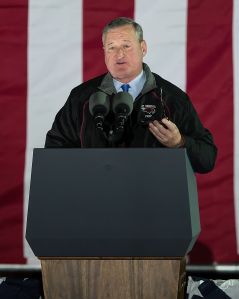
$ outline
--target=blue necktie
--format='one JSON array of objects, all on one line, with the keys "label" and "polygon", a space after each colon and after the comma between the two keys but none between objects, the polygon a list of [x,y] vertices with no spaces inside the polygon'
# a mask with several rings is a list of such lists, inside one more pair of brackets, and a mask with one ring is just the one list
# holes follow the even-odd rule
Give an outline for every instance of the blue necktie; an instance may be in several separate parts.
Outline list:
[{"label": "blue necktie", "polygon": [[121,87],[124,92],[128,92],[128,91],[130,87],[130,85],[128,84],[124,84],[122,85],[121,86]]}]

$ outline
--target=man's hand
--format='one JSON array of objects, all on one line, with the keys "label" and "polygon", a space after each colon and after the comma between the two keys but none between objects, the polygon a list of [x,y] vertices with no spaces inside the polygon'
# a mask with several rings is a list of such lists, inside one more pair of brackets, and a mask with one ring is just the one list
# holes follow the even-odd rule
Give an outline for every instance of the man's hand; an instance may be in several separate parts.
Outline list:
[{"label": "man's hand", "polygon": [[174,148],[183,146],[184,144],[184,140],[177,127],[174,123],[169,120],[165,118],[164,118],[160,121],[164,124],[162,125],[159,121],[156,121],[156,120],[149,124],[149,129],[151,133],[155,136],[157,140],[165,146],[170,148]]}]

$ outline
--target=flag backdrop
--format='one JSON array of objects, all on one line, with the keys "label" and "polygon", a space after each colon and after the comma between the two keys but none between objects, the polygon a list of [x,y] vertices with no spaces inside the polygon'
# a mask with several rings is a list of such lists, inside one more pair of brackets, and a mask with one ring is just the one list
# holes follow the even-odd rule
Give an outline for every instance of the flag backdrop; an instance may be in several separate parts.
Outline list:
[{"label": "flag backdrop", "polygon": [[159,0],[155,1],[135,0],[123,0],[119,1],[107,0],[0,0],[0,143],[0,263],[32,263],[32,254],[24,239],[25,224],[31,167],[32,151],[33,147],[43,147],[46,133],[50,128],[56,113],[64,103],[71,89],[82,82],[104,72],[105,70],[101,40],[101,32],[104,25],[113,18],[120,16],[132,17],[141,24],[144,30],[144,36],[148,44],[148,53],[145,60],[154,71],[188,92],[205,126],[212,131],[218,150],[218,157],[215,170],[209,174],[197,176],[198,182],[202,232],[190,256],[191,263],[229,263],[238,262],[239,234],[237,228],[239,224],[239,113],[238,71],[239,67],[239,0]]}]

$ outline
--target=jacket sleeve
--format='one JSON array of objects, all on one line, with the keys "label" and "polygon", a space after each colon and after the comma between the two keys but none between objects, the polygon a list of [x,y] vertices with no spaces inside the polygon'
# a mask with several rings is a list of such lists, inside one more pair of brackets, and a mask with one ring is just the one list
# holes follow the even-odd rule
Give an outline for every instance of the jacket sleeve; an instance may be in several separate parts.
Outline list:
[{"label": "jacket sleeve", "polygon": [[47,133],[45,143],[45,148],[63,147],[67,148],[72,147],[81,147],[80,136],[80,125],[79,127],[80,122],[79,117],[77,112],[79,108],[74,104],[74,96],[72,91],[67,100],[65,104],[60,110],[57,114],[54,121],[51,129]]},{"label": "jacket sleeve", "polygon": [[204,128],[199,118],[197,113],[192,104],[189,98],[186,102],[186,111],[183,113],[179,128],[181,133],[184,137],[185,141],[185,147],[193,168],[195,172],[202,173],[206,173],[210,171],[214,168],[215,163],[217,154],[217,149],[214,143],[212,135],[208,129]]}]

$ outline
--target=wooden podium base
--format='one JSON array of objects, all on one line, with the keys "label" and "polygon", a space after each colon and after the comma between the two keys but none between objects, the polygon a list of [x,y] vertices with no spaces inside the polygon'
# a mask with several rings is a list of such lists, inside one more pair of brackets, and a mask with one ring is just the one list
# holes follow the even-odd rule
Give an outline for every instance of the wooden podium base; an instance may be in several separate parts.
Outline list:
[{"label": "wooden podium base", "polygon": [[185,258],[172,259],[154,258],[86,258],[65,259],[59,258],[53,259],[47,258],[41,258],[42,274],[45,299],[58,299],[62,298],[67,299],[131,299],[183,299],[186,282],[185,263]]}]

